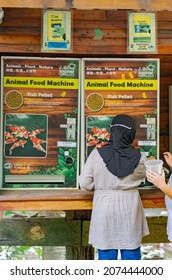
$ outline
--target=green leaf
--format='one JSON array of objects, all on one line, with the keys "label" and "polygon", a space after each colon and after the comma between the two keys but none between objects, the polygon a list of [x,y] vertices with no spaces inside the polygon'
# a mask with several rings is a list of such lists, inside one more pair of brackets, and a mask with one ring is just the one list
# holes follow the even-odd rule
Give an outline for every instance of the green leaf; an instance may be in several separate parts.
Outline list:
[{"label": "green leaf", "polygon": [[62,174],[64,174],[66,178],[70,178],[68,177],[72,174],[70,170],[70,169],[66,171]]},{"label": "green leaf", "polygon": [[77,161],[75,161],[73,166],[76,171],[77,168]]},{"label": "green leaf", "polygon": [[76,173],[74,173],[70,176],[70,180],[75,182],[76,180]]},{"label": "green leaf", "polygon": [[63,160],[64,162],[65,159],[63,155],[59,154],[58,156],[58,160]]},{"label": "green leaf", "polygon": [[60,166],[64,167],[66,165],[65,161],[61,160],[58,161]]},{"label": "green leaf", "polygon": [[62,155],[64,155],[64,149],[60,147],[59,149],[59,153]]},{"label": "green leaf", "polygon": [[52,174],[52,171],[49,167],[46,171],[46,174]]},{"label": "green leaf", "polygon": [[71,174],[72,173],[76,170],[72,167],[70,169]]},{"label": "green leaf", "polygon": [[10,217],[14,215],[14,211],[5,211],[4,214],[5,217]]}]

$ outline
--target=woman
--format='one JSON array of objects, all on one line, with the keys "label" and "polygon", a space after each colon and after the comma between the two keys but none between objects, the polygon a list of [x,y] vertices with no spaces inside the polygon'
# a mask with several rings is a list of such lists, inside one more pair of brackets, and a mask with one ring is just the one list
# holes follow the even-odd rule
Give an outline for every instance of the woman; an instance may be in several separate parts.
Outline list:
[{"label": "woman", "polygon": [[[158,175],[157,173],[149,171],[147,171],[146,174],[147,180],[163,191],[168,197],[172,199],[172,188],[171,182],[172,184],[172,179],[170,175],[170,177],[169,185],[165,183],[165,175],[164,170],[161,175]],[[168,152],[165,152],[164,155],[164,157],[166,161],[170,168],[171,170],[172,168],[172,154]],[[169,186],[170,185],[171,185],[171,187]]]},{"label": "woman", "polygon": [[110,134],[110,139],[108,144],[98,149],[94,149],[90,154],[79,178],[80,188],[88,190],[94,190],[93,207],[90,225],[89,238],[89,242],[94,247],[98,249],[98,260],[114,260],[118,259],[118,252],[120,249],[121,259],[126,260],[130,259],[141,260],[140,244],[143,236],[149,234],[148,227],[141,200],[138,189],[141,182],[145,177],[146,173],[144,164],[146,157],[133,147],[132,143],[135,138],[136,126],[134,119],[127,115],[118,115],[112,119]]},{"label": "woman", "polygon": [[[147,180],[163,191],[165,194],[165,203],[166,205],[168,218],[167,223],[167,230],[168,240],[171,241],[172,241],[172,176],[171,174],[169,180],[168,185],[165,180],[165,174],[163,170],[161,176],[154,172],[147,171],[146,174]],[[164,155],[165,160],[168,165],[169,165],[170,169],[172,169],[172,154],[169,152],[165,152]]]}]

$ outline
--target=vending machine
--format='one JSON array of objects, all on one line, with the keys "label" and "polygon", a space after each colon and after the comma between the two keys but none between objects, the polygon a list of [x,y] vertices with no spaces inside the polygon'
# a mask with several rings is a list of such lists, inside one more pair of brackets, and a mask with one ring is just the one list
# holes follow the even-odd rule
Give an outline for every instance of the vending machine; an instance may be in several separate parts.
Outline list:
[{"label": "vending machine", "polygon": [[2,57],[1,66],[2,77],[1,100],[1,168],[0,172],[1,180],[1,185],[6,188],[77,188],[77,181],[79,169],[79,157],[80,115],[80,85],[79,80],[80,59],[40,58],[14,57]]},{"label": "vending machine", "polygon": [[93,59],[85,58],[82,62],[82,94],[81,135],[82,146],[81,155],[81,170],[85,161],[93,149],[103,146],[109,141],[110,125],[113,117],[119,114],[127,114],[135,118],[137,126],[136,138],[133,145],[148,157],[159,158],[159,59]]}]

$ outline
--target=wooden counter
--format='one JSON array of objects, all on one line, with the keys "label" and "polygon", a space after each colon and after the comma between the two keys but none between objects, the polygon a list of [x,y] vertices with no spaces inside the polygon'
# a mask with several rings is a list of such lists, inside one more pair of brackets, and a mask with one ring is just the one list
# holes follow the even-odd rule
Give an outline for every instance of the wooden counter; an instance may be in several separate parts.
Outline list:
[{"label": "wooden counter", "polygon": [[[0,211],[11,210],[88,210],[92,209],[92,204],[93,192],[89,192],[78,189],[40,189],[32,190],[28,189],[24,190],[8,190],[2,189],[0,192]],[[165,208],[164,195],[161,191],[155,188],[149,189],[143,189],[139,189],[144,208]]]}]

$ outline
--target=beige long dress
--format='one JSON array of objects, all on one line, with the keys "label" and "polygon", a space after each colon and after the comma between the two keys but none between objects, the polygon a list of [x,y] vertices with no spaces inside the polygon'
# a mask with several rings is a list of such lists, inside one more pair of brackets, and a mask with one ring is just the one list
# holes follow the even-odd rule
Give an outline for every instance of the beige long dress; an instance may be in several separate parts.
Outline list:
[{"label": "beige long dress", "polygon": [[139,247],[142,241],[142,237],[149,234],[149,231],[141,200],[138,189],[141,182],[145,177],[145,168],[144,163],[146,159],[145,155],[143,153],[141,156],[140,162],[132,174],[120,179],[108,171],[103,160],[96,149],[94,149],[89,156],[79,178],[79,182],[81,189],[92,191],[94,191],[93,205],[89,235],[89,244],[98,249],[135,249]]}]

